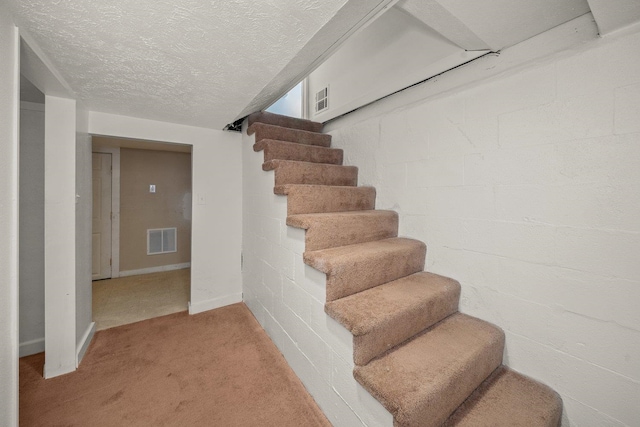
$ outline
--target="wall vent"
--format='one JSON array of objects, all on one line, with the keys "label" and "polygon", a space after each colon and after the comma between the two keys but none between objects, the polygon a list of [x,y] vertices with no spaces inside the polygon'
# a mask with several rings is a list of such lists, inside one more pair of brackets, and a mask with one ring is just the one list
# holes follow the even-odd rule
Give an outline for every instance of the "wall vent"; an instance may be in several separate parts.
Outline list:
[{"label": "wall vent", "polygon": [[177,252],[176,238],[177,228],[164,228],[162,229],[147,229],[147,255]]},{"label": "wall vent", "polygon": [[327,86],[315,93],[315,112],[318,113],[328,109],[329,105],[329,86]]}]

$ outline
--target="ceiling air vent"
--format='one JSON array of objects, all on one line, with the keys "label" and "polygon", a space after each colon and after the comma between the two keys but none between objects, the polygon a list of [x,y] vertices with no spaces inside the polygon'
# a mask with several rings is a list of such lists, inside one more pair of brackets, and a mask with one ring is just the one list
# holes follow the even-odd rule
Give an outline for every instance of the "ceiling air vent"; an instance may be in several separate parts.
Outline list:
[{"label": "ceiling air vent", "polygon": [[327,86],[322,89],[315,94],[315,112],[318,113],[328,109],[329,99],[329,87]]},{"label": "ceiling air vent", "polygon": [[177,252],[176,243],[176,228],[165,228],[163,229],[151,229],[147,230],[147,253],[148,255]]}]

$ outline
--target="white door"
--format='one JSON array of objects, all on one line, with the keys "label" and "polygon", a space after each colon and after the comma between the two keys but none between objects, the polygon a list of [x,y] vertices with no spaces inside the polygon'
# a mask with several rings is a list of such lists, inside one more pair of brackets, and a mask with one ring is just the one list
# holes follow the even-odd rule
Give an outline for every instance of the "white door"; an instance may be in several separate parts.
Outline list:
[{"label": "white door", "polygon": [[92,280],[111,278],[111,243],[112,239],[111,232],[112,228],[111,224],[112,188],[112,159],[111,154],[101,153],[93,153],[93,157],[92,161],[93,167],[93,210],[92,233]]}]

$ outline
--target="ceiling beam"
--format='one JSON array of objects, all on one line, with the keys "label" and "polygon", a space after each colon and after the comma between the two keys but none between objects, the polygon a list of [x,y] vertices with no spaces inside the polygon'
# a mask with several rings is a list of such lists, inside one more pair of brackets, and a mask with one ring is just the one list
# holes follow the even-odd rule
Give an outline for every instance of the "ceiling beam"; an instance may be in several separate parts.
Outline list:
[{"label": "ceiling beam", "polygon": [[410,14],[461,48],[469,51],[482,50],[487,50],[491,47],[462,22],[441,5],[438,1],[432,0],[402,0],[397,3],[396,7]]},{"label": "ceiling beam", "polygon": [[636,0],[588,0],[590,7],[599,30],[600,35],[603,36],[623,28],[640,22],[640,1]]}]

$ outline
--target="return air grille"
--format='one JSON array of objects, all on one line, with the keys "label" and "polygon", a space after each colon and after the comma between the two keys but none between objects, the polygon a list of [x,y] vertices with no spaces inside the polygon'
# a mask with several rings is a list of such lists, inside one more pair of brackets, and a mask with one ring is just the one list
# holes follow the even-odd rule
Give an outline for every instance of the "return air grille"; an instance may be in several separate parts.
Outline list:
[{"label": "return air grille", "polygon": [[147,229],[147,255],[177,252],[176,238],[177,228],[164,228],[162,229]]},{"label": "return air grille", "polygon": [[317,113],[328,109],[329,104],[329,88],[328,86],[318,91],[315,95],[315,112]]}]

